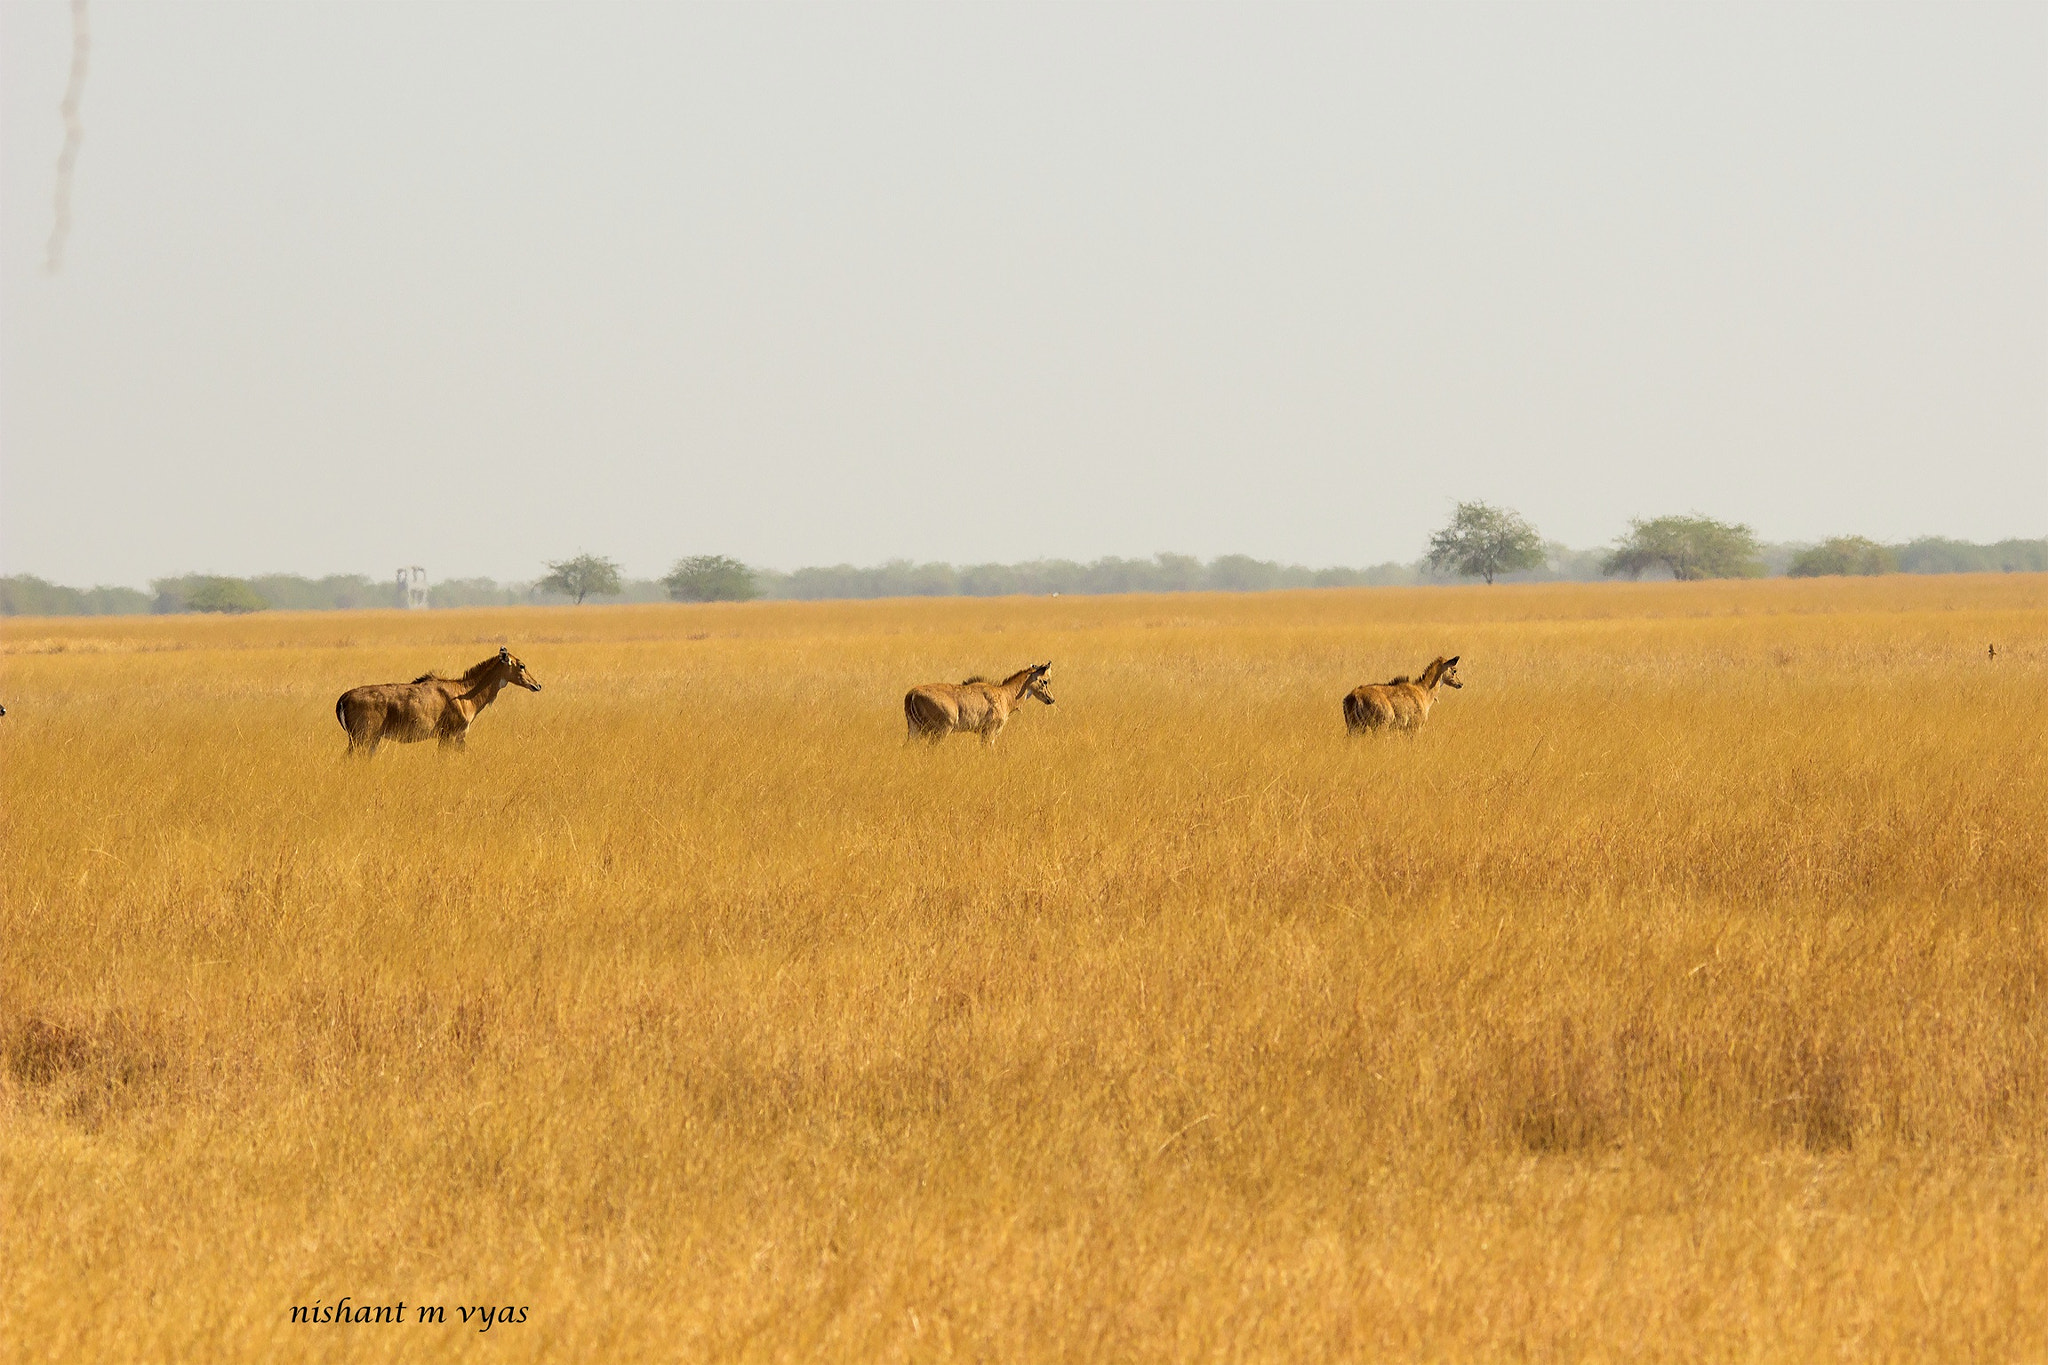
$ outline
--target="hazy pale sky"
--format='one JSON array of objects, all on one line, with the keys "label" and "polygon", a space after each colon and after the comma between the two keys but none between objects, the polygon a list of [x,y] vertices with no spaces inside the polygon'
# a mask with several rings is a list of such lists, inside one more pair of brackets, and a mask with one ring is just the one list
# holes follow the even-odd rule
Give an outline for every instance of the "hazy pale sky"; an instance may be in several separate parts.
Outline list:
[{"label": "hazy pale sky", "polygon": [[0,567],[84,585],[188,571],[534,576],[543,561],[588,548],[652,576],[686,553],[729,553],[760,565],[1238,552],[1316,565],[1414,558],[1460,497],[1515,506],[1552,539],[1607,543],[1634,517],[1689,511],[1749,522],[1766,538],[2048,535],[2048,6],[679,6],[94,3],[69,240],[61,273],[43,274],[72,37],[62,0],[8,0],[0,20]]}]

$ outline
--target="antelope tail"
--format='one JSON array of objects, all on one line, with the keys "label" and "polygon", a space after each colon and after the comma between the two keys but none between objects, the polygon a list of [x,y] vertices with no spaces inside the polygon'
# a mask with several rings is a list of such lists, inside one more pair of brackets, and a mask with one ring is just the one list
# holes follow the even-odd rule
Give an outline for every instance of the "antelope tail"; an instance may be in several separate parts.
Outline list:
[{"label": "antelope tail", "polygon": [[348,726],[344,709],[345,695],[338,697],[335,707],[335,712],[338,723],[346,730]]}]

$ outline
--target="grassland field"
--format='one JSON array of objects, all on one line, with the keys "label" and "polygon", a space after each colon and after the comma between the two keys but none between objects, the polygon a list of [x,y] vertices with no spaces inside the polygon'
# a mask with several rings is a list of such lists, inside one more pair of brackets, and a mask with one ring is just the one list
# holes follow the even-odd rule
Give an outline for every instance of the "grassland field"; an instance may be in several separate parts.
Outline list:
[{"label": "grassland field", "polygon": [[[11,1361],[1277,1361],[2044,1360],[2048,1345],[2048,575],[1075,598],[5,621],[0,643],[0,1359]],[[501,696],[457,755],[410,745],[351,762],[332,705],[344,687],[470,665],[507,643],[546,687]],[[997,744],[904,745],[904,689],[1050,659],[1056,708],[1028,705]],[[1340,696],[1454,653],[1463,678],[1416,735],[1347,739]],[[409,1309],[404,1324],[292,1322],[342,1298]]]}]

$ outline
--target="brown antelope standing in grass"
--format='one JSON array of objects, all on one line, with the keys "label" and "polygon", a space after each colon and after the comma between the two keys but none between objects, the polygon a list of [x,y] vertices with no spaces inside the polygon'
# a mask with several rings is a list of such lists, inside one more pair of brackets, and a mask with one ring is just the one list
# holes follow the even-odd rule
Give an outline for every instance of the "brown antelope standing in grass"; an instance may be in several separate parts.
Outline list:
[{"label": "brown antelope standing in grass", "polygon": [[1055,702],[1046,689],[1051,662],[1026,667],[998,683],[975,677],[959,684],[939,683],[918,686],[908,691],[903,702],[908,730],[906,742],[921,738],[936,743],[955,731],[977,733],[984,744],[992,746],[1010,716],[1028,696],[1050,706]]},{"label": "brown antelope standing in grass", "polygon": [[429,672],[410,682],[359,686],[342,694],[335,706],[336,717],[349,735],[349,753],[373,754],[384,739],[403,744],[437,738],[443,748],[463,749],[470,724],[507,684],[538,692],[542,687],[508,649],[504,648],[475,665],[458,678],[449,678]]},{"label": "brown antelope standing in grass", "polygon": [[1371,684],[1358,687],[1344,698],[1343,707],[1348,733],[1359,734],[1381,729],[1415,730],[1423,724],[1433,704],[1438,686],[1463,687],[1457,676],[1458,655],[1447,659],[1440,656],[1425,668],[1419,678],[1396,677],[1386,684]]}]

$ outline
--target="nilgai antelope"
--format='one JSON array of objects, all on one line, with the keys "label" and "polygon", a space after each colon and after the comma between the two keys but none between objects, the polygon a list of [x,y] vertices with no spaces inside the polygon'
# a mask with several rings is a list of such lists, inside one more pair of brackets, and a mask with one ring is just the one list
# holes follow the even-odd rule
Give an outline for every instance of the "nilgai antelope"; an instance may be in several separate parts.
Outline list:
[{"label": "nilgai antelope", "polygon": [[443,748],[463,748],[468,730],[478,713],[493,702],[501,689],[510,684],[538,693],[542,687],[507,649],[502,648],[455,679],[427,673],[411,682],[360,686],[343,693],[335,705],[336,717],[349,735],[349,753],[373,754],[382,740],[405,743],[437,738]]},{"label": "nilgai antelope", "polygon": [[1396,677],[1386,684],[1371,684],[1358,687],[1344,698],[1343,709],[1348,732],[1354,735],[1385,728],[1412,730],[1421,726],[1432,707],[1438,686],[1463,687],[1457,676],[1458,655],[1447,659],[1440,656],[1425,668],[1419,678]]},{"label": "nilgai antelope", "polygon": [[1055,702],[1046,689],[1051,662],[1025,667],[999,683],[977,678],[961,683],[937,683],[918,686],[908,691],[903,702],[908,730],[906,742],[921,738],[935,743],[954,732],[976,732],[985,745],[992,745],[1012,714],[1028,696],[1050,706]]}]

